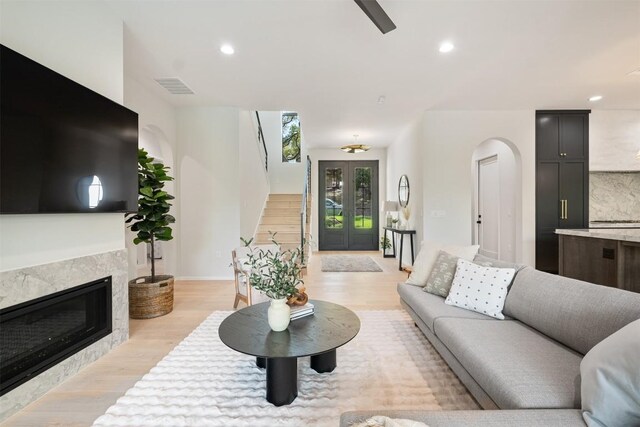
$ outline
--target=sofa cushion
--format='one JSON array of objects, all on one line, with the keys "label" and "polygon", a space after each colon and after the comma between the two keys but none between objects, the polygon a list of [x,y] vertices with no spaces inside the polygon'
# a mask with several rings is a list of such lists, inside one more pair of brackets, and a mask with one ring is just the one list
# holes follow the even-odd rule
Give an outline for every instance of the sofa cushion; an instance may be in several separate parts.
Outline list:
[{"label": "sofa cushion", "polygon": [[424,287],[430,274],[431,270],[440,250],[445,251],[450,254],[468,260],[472,260],[479,250],[479,245],[467,246],[444,245],[433,242],[427,242],[419,252],[413,265],[411,274],[406,283],[417,286]]},{"label": "sofa cushion", "polygon": [[459,317],[472,319],[489,320],[494,318],[488,316],[445,304],[443,298],[439,296],[424,292],[421,288],[404,283],[398,283],[397,290],[401,298],[407,303],[429,328],[433,333],[433,324],[435,319],[442,317]]},{"label": "sofa cushion", "polygon": [[440,318],[435,321],[434,327],[436,335],[465,368],[474,379],[501,409],[552,408],[580,408],[580,363],[582,356],[518,321],[489,320],[480,322],[472,319]]},{"label": "sofa cushion", "polygon": [[581,363],[581,390],[583,415],[586,422],[590,427],[601,426],[640,426],[640,319],[631,323],[605,339],[587,353]]},{"label": "sofa cushion", "polygon": [[444,251],[440,251],[433,265],[425,286],[423,291],[446,298],[449,293],[456,270],[457,266],[457,262],[460,258],[458,256],[452,255]]},{"label": "sofa cushion", "polygon": [[460,410],[452,411],[378,410],[345,412],[341,416],[340,427],[348,427],[379,414],[395,418],[409,419],[425,423],[432,427],[468,427],[472,426],[493,427],[553,427],[557,426],[568,427],[585,427],[580,411],[573,409],[535,409],[531,410]]},{"label": "sofa cushion", "polygon": [[525,265],[519,264],[514,263],[506,261],[498,260],[488,257],[478,253],[473,260],[474,263],[487,267],[504,268],[511,268],[515,269],[516,273],[526,267]]},{"label": "sofa cushion", "polygon": [[527,266],[517,274],[506,300],[504,313],[538,330],[582,354],[586,354],[593,346],[629,323],[640,318],[640,294],[598,285],[541,272]]},{"label": "sofa cushion", "polygon": [[508,268],[497,268],[481,266],[471,262],[459,259],[450,292],[445,300],[446,304],[455,306],[491,316],[503,320],[504,316],[502,312],[508,287],[512,281],[516,269]]}]

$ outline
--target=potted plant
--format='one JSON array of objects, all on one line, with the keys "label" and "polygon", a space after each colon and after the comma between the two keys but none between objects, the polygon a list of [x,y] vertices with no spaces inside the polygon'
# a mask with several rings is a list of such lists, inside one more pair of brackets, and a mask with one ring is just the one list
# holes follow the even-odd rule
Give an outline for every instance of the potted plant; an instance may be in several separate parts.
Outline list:
[{"label": "potted plant", "polygon": [[386,254],[386,250],[390,249],[392,246],[390,241],[389,238],[385,237],[381,237],[380,240],[380,246],[384,255]]},{"label": "potted plant", "polygon": [[173,196],[164,191],[165,183],[174,179],[166,172],[170,169],[148,155],[144,149],[138,149],[138,185],[139,189],[138,212],[129,214],[126,221],[132,231],[137,233],[134,241],[136,245],[141,243],[150,244],[151,252],[151,275],[137,278],[129,282],[129,313],[131,318],[141,319],[157,317],[170,313],[173,308],[173,292],[174,278],[170,275],[156,275],[155,262],[155,251],[154,242],[159,241],[168,241],[173,239],[171,225],[176,219],[169,213]]},{"label": "potted plant", "polygon": [[290,308],[286,301],[292,296],[298,294],[297,286],[304,282],[300,277],[301,267],[300,260],[302,252],[301,248],[275,253],[258,249],[250,253],[248,262],[251,267],[250,281],[253,288],[262,292],[270,298],[271,302],[268,311],[268,323],[273,331],[282,331],[286,329],[290,321]]}]

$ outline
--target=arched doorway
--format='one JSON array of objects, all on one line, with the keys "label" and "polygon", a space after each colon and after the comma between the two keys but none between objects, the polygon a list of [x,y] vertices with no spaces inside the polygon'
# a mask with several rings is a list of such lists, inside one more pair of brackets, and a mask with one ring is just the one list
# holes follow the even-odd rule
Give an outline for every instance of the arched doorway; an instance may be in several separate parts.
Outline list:
[{"label": "arched doorway", "polygon": [[473,194],[472,219],[473,242],[480,245],[480,254],[505,261],[515,262],[522,260],[522,178],[521,157],[518,149],[512,142],[502,138],[490,138],[479,144],[474,151],[472,158]]}]

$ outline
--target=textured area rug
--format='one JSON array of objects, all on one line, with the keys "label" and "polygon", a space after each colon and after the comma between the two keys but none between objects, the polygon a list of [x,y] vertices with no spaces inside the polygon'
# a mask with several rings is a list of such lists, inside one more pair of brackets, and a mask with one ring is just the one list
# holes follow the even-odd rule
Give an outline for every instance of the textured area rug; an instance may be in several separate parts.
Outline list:
[{"label": "textured area rug", "polygon": [[265,371],[255,366],[255,358],[231,350],[220,341],[217,330],[220,323],[231,312],[215,312],[197,328],[96,421],[94,426],[294,426],[338,426],[340,413],[348,410],[385,409],[479,409],[468,392],[404,311],[360,311],[361,331],[354,340],[337,350],[337,368],[331,373],[319,374],[309,368],[309,358],[298,359],[298,398],[289,406],[275,407],[265,400]]},{"label": "textured area rug", "polygon": [[321,255],[322,265],[322,272],[381,272],[383,271],[375,261],[370,256],[354,255]]}]

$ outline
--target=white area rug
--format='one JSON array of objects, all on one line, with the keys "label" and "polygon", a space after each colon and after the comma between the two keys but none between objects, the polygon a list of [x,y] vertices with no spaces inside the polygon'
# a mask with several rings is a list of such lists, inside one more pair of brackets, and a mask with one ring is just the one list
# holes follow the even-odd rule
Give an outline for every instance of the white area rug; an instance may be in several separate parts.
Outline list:
[{"label": "white area rug", "polygon": [[478,408],[464,387],[404,311],[360,311],[361,331],[354,340],[337,350],[337,368],[331,373],[319,374],[309,368],[309,357],[298,360],[298,398],[289,406],[275,407],[265,400],[265,371],[256,367],[255,358],[235,352],[224,345],[218,337],[218,325],[231,312],[215,312],[198,327],[96,421],[93,426],[252,426],[338,426],[340,413],[348,410],[385,409],[474,409]]},{"label": "white area rug", "polygon": [[324,272],[381,272],[383,271],[375,261],[370,256],[358,255],[321,255],[322,266],[321,269]]}]

